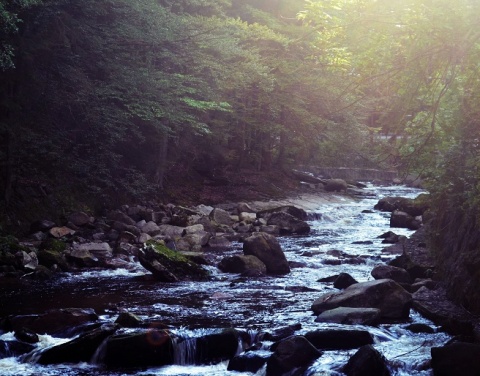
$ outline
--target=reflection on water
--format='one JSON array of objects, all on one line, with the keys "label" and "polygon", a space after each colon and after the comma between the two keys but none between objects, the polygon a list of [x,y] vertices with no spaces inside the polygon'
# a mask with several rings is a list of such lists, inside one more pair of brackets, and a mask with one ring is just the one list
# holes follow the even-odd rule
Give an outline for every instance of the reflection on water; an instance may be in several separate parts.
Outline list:
[{"label": "reflection on water", "polygon": [[[309,306],[321,293],[333,290],[332,284],[316,282],[320,279],[346,271],[360,282],[372,279],[370,272],[376,264],[385,262],[396,256],[381,253],[385,246],[378,237],[389,230],[389,213],[371,211],[379,198],[386,196],[415,197],[420,191],[404,187],[382,188],[369,187],[376,196],[358,200],[346,199],[340,203],[320,204],[310,211],[321,215],[311,215],[311,234],[307,236],[280,238],[281,244],[292,267],[292,272],[287,276],[250,279],[223,273],[211,266],[212,281],[203,283],[191,282],[167,284],[154,281],[139,267],[133,271],[91,271],[79,274],[67,274],[54,283],[23,280],[12,280],[0,287],[0,315],[24,313],[40,313],[48,309],[69,307],[94,308],[104,321],[113,322],[121,311],[129,311],[145,319],[154,319],[192,336],[199,330],[233,327],[255,331],[300,323],[304,332],[326,325],[315,323]],[[442,332],[431,335],[413,334],[403,328],[405,324],[367,328],[375,336],[377,348],[391,361],[393,373],[399,375],[429,375],[428,362],[431,346],[442,344],[448,339]],[[127,375],[226,375],[239,373],[227,372],[225,363],[212,366],[190,366],[179,360],[178,365],[154,369],[116,372],[104,370],[88,364],[48,367],[20,363],[14,358],[0,359],[0,375]],[[338,370],[355,351],[329,351],[320,357],[306,374],[330,370]],[[208,256],[218,263],[225,254],[217,252]],[[235,244],[228,254],[241,253],[241,244]],[[417,322],[428,322],[412,311],[411,320]],[[410,230],[393,229],[398,235],[410,235]],[[182,351],[188,352],[188,342],[184,342]]]}]

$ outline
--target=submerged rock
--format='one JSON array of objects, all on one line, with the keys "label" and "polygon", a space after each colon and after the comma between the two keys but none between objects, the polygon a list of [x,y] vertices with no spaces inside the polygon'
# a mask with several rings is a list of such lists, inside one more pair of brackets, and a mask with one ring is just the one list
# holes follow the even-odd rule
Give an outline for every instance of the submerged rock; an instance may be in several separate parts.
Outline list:
[{"label": "submerged rock", "polygon": [[7,330],[19,331],[25,329],[32,331],[39,334],[47,334],[54,335],[58,337],[68,337],[75,328],[94,322],[98,321],[98,316],[93,309],[85,309],[72,308],[66,309],[51,310],[41,315],[22,315],[9,317],[7,320]]}]

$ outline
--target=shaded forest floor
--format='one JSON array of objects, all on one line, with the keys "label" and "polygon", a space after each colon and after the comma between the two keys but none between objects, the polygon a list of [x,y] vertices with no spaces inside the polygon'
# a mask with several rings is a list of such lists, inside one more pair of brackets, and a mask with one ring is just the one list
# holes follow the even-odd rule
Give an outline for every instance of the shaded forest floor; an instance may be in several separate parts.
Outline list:
[{"label": "shaded forest floor", "polygon": [[210,177],[211,178],[177,176],[167,180],[166,185],[164,199],[169,202],[186,205],[195,205],[202,204],[213,205],[221,203],[247,201],[278,199],[292,196],[304,192],[314,190],[308,185],[302,183],[291,174],[278,170],[260,172],[251,170],[242,170],[223,174],[220,178]]}]

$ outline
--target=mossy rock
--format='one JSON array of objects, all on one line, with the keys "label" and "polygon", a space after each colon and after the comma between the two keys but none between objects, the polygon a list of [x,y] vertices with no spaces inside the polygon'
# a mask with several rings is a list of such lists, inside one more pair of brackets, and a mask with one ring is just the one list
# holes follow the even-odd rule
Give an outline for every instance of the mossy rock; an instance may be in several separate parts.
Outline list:
[{"label": "mossy rock", "polygon": [[0,237],[0,252],[4,252],[14,254],[20,251],[30,252],[30,251],[27,247],[20,245],[18,239],[15,237],[11,235],[6,235],[8,236],[4,236]]},{"label": "mossy rock", "polygon": [[63,252],[66,248],[66,243],[63,241],[57,239],[51,238],[50,238],[42,242],[42,243],[39,248],[42,250],[50,250],[58,253]]},{"label": "mossy rock", "polygon": [[56,265],[63,271],[67,271],[70,269],[62,253],[58,251],[49,249],[47,250],[40,250],[37,254],[38,259],[40,264],[48,268],[50,268]]},{"label": "mossy rock", "polygon": [[143,267],[151,272],[158,280],[166,282],[174,282],[182,280],[207,280],[209,275],[208,272],[199,265],[193,262],[180,253],[170,249],[164,245],[153,241],[149,241],[144,249],[139,253],[139,260]]}]

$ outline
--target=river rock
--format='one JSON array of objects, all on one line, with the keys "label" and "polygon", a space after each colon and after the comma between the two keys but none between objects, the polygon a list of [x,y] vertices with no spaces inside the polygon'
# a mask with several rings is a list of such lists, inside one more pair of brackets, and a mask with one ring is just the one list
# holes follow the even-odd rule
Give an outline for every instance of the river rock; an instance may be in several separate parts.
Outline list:
[{"label": "river rock", "polygon": [[267,332],[260,332],[257,337],[262,341],[269,341],[276,342],[282,340],[295,334],[295,332],[302,328],[301,324],[291,324],[293,325],[284,326],[272,329]]},{"label": "river rock", "polygon": [[209,274],[200,266],[189,260],[181,254],[168,248],[162,244],[158,243],[156,244],[152,244],[139,251],[139,260],[142,266],[153,274],[156,279],[163,282],[175,282],[181,280],[206,280]]},{"label": "river rock", "polygon": [[251,237],[246,238],[243,244],[243,251],[245,255],[251,255],[255,256],[263,262],[266,266],[268,274],[277,274],[281,275],[290,273],[290,268],[288,262],[277,238],[269,234],[258,232],[260,233],[253,233]]},{"label": "river rock", "polygon": [[0,340],[0,359],[8,358],[13,357],[17,357],[26,354],[30,352],[36,347],[31,344],[15,341],[8,341]]},{"label": "river rock", "polygon": [[227,370],[230,371],[245,372],[249,372],[255,374],[266,364],[268,357],[252,352],[247,352],[236,356],[232,358],[229,362]]},{"label": "river rock", "polygon": [[149,235],[145,233],[141,233],[138,237],[138,243],[139,243],[143,244],[148,242],[148,241],[152,239],[153,238]]},{"label": "river rock", "polygon": [[334,329],[330,330],[321,330],[311,331],[305,334],[305,336],[316,348],[324,350],[343,350],[357,348],[367,344],[373,344],[374,342],[372,335],[368,331],[362,330],[355,330]]},{"label": "river rock", "polygon": [[21,328],[20,330],[15,331],[14,335],[16,339],[23,342],[32,344],[37,343],[40,341],[39,336],[34,332],[25,328]]},{"label": "river rock", "polygon": [[338,289],[344,289],[354,284],[358,283],[350,274],[346,273],[341,273],[335,278],[334,283],[334,287]]},{"label": "river rock", "polygon": [[200,251],[203,247],[207,245],[210,237],[210,234],[202,230],[196,233],[191,233],[184,236],[176,239],[176,249],[179,251],[189,251],[196,252]]},{"label": "river rock", "polygon": [[282,206],[264,210],[257,212],[257,218],[265,218],[268,222],[268,220],[273,214],[282,213],[286,213],[301,221],[305,221],[309,218],[305,210],[291,205],[285,205],[287,206]]},{"label": "river rock", "polygon": [[430,326],[426,324],[420,323],[414,323],[406,326],[405,329],[406,329],[413,333],[424,333],[431,334],[435,333],[435,330]]},{"label": "river rock", "polygon": [[141,232],[146,233],[151,236],[154,236],[159,234],[163,232],[161,230],[160,228],[155,222],[151,221],[150,221],[141,227]]},{"label": "river rock", "polygon": [[136,222],[130,217],[126,214],[120,211],[110,211],[107,215],[107,219],[113,222],[120,222],[124,224],[129,225],[135,226]]},{"label": "river rock", "polygon": [[241,202],[237,204],[236,210],[239,215],[241,214],[239,213],[256,213],[256,212],[249,204],[244,202]]},{"label": "river rock", "polygon": [[339,307],[334,309],[322,312],[315,320],[315,322],[334,323],[350,325],[375,325],[379,322],[381,315],[381,311],[376,308],[357,308],[343,307]]},{"label": "river rock", "polygon": [[390,376],[390,372],[386,364],[385,358],[371,345],[365,345],[360,348],[349,360],[347,364],[342,371],[348,376]]},{"label": "river rock", "polygon": [[412,296],[402,287],[394,281],[387,279],[377,280],[359,283],[353,285],[340,292],[334,292],[326,293],[315,301],[312,306],[314,313],[318,315],[324,311],[340,307],[365,308],[377,308],[381,310],[382,318],[395,319],[403,319],[408,318],[412,300]]},{"label": "river rock", "polygon": [[348,185],[346,181],[342,179],[329,179],[324,182],[324,185],[325,191],[330,192],[335,192],[346,191],[348,187]]},{"label": "river rock", "polygon": [[68,342],[44,350],[40,355],[37,362],[44,365],[52,364],[90,362],[90,361],[100,345],[118,329],[118,326],[114,324],[107,324],[83,334],[76,338]]},{"label": "river rock", "polygon": [[417,198],[413,199],[402,197],[385,197],[379,200],[377,204],[373,208],[376,210],[391,212],[398,210],[406,213],[413,217],[419,216],[423,215],[429,206],[428,199],[429,201],[429,194],[420,194]]},{"label": "river rock", "polygon": [[141,318],[134,314],[129,312],[122,312],[117,318],[115,322],[115,324],[117,324],[125,328],[137,328],[142,326],[143,322]]},{"label": "river rock", "polygon": [[151,329],[145,332],[125,334],[114,335],[107,339],[105,346],[105,354],[102,360],[108,367],[138,367],[161,366],[173,364],[174,360],[173,347],[173,335],[165,330]]},{"label": "river rock", "polygon": [[28,272],[28,271],[32,271],[36,269],[39,264],[38,257],[37,259],[37,254],[34,252],[30,252],[28,253],[24,251],[17,251],[19,252],[15,253],[15,258],[17,262],[17,266],[21,269],[23,269]]},{"label": "river rock", "polygon": [[254,223],[257,219],[256,213],[248,212],[241,212],[239,215],[239,220],[244,222],[250,224]]},{"label": "river rock", "polygon": [[433,347],[431,350],[433,371],[435,376],[456,376],[460,375],[465,376],[476,376],[480,375],[480,344],[457,342],[441,347]]},{"label": "river rock", "polygon": [[298,219],[289,213],[281,212],[270,214],[266,224],[271,225],[278,226],[281,234],[308,234],[310,231],[310,226],[304,221]]},{"label": "river rock", "polygon": [[50,310],[40,315],[22,315],[9,317],[7,320],[7,327],[12,331],[19,331],[25,329],[40,334],[47,334],[54,335],[58,337],[68,336],[72,329],[97,321],[98,317],[93,309],[85,309],[72,308],[68,309]]},{"label": "river rock", "polygon": [[216,235],[212,237],[211,237],[208,242],[208,246],[212,248],[226,249],[230,248],[232,244],[231,242],[226,236],[222,235]]},{"label": "river rock", "polygon": [[235,356],[238,349],[240,335],[238,331],[234,329],[226,329],[218,333],[208,334],[196,339],[196,363],[205,364],[213,364],[233,358]]},{"label": "river rock", "polygon": [[323,354],[303,336],[293,336],[276,343],[272,348],[273,353],[267,362],[266,376],[277,376],[282,375],[296,368],[306,368]]},{"label": "river rock", "polygon": [[39,220],[32,223],[31,222],[30,229],[30,233],[43,232],[45,232],[56,226],[55,222],[45,219],[41,220]]},{"label": "river rock", "polygon": [[58,239],[75,234],[75,231],[72,229],[68,227],[64,226],[60,227],[55,227],[51,228],[48,232],[51,236]]},{"label": "river rock", "polygon": [[161,234],[172,240],[174,240],[181,237],[183,234],[185,228],[183,227],[166,224],[164,224],[159,226],[160,231],[160,235]]},{"label": "river rock", "polygon": [[390,223],[390,227],[402,228],[406,228],[412,230],[418,230],[421,226],[421,222],[414,217],[410,216],[408,213],[397,210],[396,210],[391,214]]},{"label": "river rock", "polygon": [[442,329],[452,334],[456,334],[472,336],[476,322],[476,319],[466,310],[462,307],[454,303],[447,297],[447,293],[445,287],[439,286],[435,290],[431,290],[423,286],[413,294],[413,307],[423,316],[433,321],[437,325],[442,326]]},{"label": "river rock", "polygon": [[85,249],[80,249],[76,248],[78,249],[72,249],[69,254],[68,252],[67,255],[67,259],[75,264],[80,267],[91,267],[98,266],[99,264],[99,259],[95,257],[92,253]]},{"label": "river rock", "polygon": [[210,219],[212,220],[219,225],[233,226],[234,221],[228,212],[224,210],[219,208],[216,208],[212,210],[212,211],[209,215]]},{"label": "river rock", "polygon": [[98,259],[104,261],[113,257],[113,251],[109,244],[105,242],[91,242],[87,243],[79,244],[74,244],[73,251],[77,251],[81,252],[83,251],[88,252]]},{"label": "river rock", "polygon": [[404,269],[393,266],[387,265],[376,265],[371,272],[371,275],[376,279],[390,279],[400,284],[410,284],[412,281],[409,273]]},{"label": "river rock", "polygon": [[218,268],[224,272],[231,273],[240,273],[244,275],[253,277],[256,276],[262,276],[266,274],[267,270],[266,265],[255,256],[251,255],[236,255],[232,256],[228,256],[222,259],[222,260],[218,266]]},{"label": "river rock", "polygon": [[72,212],[68,217],[68,222],[69,222],[78,227],[81,227],[91,223],[91,217],[87,214],[83,212]]}]

